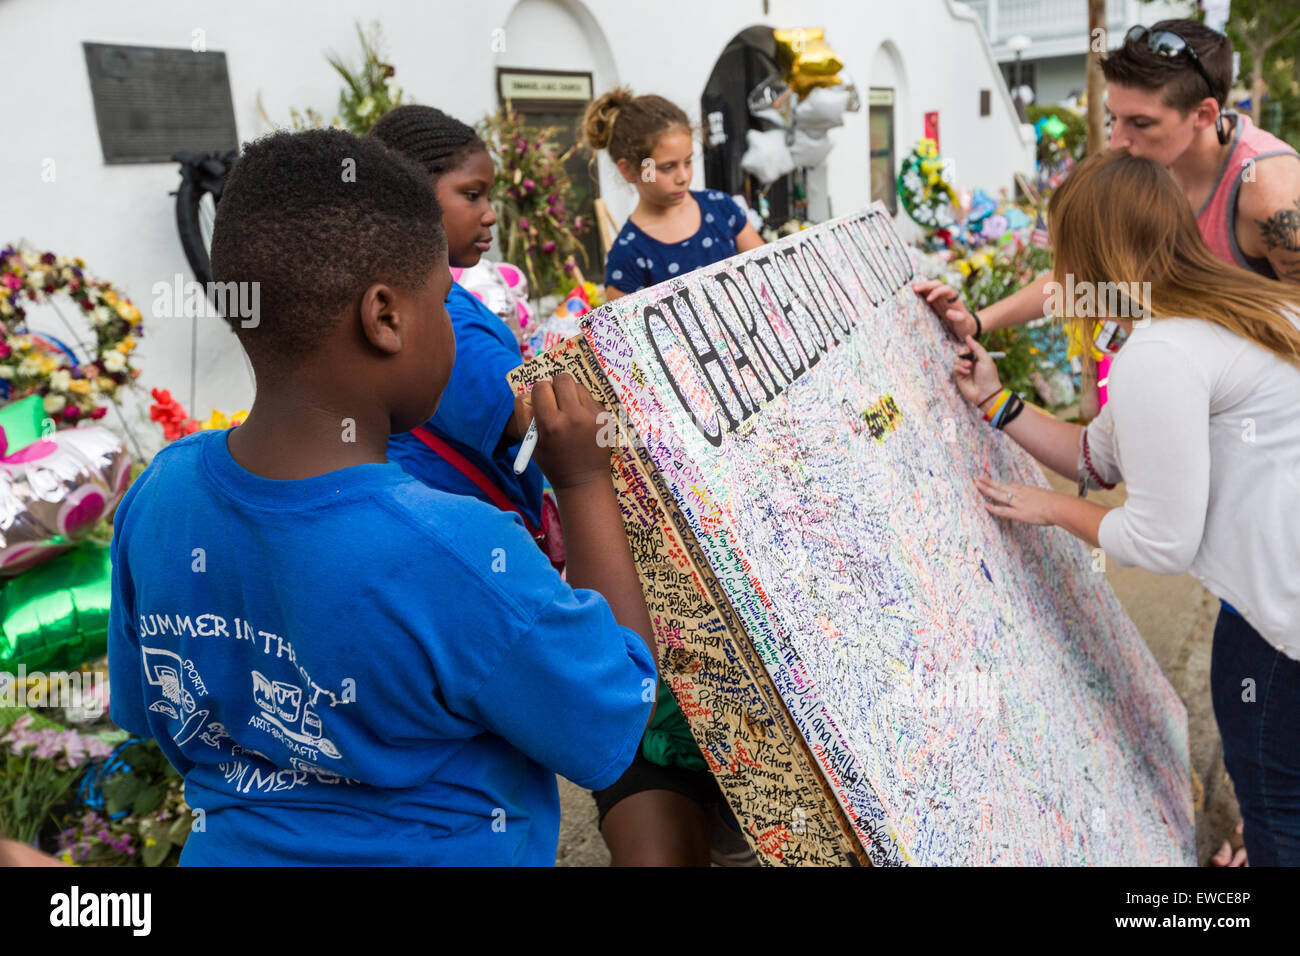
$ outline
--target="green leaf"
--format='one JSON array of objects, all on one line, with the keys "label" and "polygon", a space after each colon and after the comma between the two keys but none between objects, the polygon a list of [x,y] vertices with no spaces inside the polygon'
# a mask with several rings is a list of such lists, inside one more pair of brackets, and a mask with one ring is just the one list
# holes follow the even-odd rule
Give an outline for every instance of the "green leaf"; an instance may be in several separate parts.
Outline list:
[{"label": "green leaf", "polygon": [[142,815],[155,812],[165,795],[165,786],[154,784],[139,792],[131,807],[134,814]]},{"label": "green leaf", "polygon": [[107,780],[100,786],[105,798],[105,811],[111,816],[132,807],[143,786],[143,781],[135,773],[115,776]]},{"label": "green leaf", "polygon": [[157,867],[163,864],[170,854],[173,847],[172,842],[165,840],[160,840],[152,845],[145,845],[142,850],[141,857],[143,864],[148,867]]}]

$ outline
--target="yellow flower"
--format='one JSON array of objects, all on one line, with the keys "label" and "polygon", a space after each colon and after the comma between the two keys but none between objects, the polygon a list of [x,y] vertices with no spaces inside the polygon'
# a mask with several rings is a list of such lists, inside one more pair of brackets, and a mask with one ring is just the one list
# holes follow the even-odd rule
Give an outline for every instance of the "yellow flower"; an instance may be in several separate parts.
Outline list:
[{"label": "yellow flower", "polygon": [[114,290],[108,289],[102,293],[103,300],[112,306],[116,306],[119,301],[119,298]]},{"label": "yellow flower", "polygon": [[116,345],[116,350],[125,355],[129,354],[137,345],[137,341],[131,336],[127,336]]},{"label": "yellow flower", "polygon": [[73,861],[71,848],[64,850],[59,859],[64,863],[71,866],[76,866],[77,864]]},{"label": "yellow flower", "polygon": [[144,843],[146,847],[153,846],[157,845],[158,841],[152,837],[146,837]]},{"label": "yellow flower", "polygon": [[956,266],[964,277],[969,276],[972,271],[972,265],[969,260],[963,259],[955,263]]},{"label": "yellow flower", "polygon": [[200,427],[205,430],[214,429],[222,429],[230,427],[230,423],[224,414],[219,411],[214,409],[211,414],[210,418],[204,423]]},{"label": "yellow flower", "polygon": [[33,357],[40,370],[40,374],[44,375],[48,375],[59,367],[59,363],[47,355],[39,354]]},{"label": "yellow flower", "polygon": [[111,378],[106,376],[102,376],[97,379],[95,383],[98,389],[103,392],[111,392],[117,387],[117,383]]},{"label": "yellow flower", "polygon": [[83,379],[73,379],[68,383],[67,390],[73,393],[84,395],[89,395],[92,391],[92,384],[89,380]]},{"label": "yellow flower", "polygon": [[116,306],[116,310],[123,319],[133,324],[137,323],[141,318],[141,314],[138,308],[128,300],[121,300]]}]

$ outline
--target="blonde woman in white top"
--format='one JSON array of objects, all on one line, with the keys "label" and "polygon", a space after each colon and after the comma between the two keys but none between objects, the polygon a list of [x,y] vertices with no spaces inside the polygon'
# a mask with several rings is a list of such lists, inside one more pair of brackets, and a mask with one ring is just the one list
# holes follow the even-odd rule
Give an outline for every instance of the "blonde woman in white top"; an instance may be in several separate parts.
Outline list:
[{"label": "blonde woman in white top", "polygon": [[[1056,420],[1002,389],[993,361],[972,337],[966,340],[975,360],[955,359],[954,375],[962,395],[1042,463],[1095,489],[1126,482],[1126,504],[1110,509],[1082,498],[981,476],[977,481],[989,511],[1002,518],[1064,528],[1117,562],[1167,574],[1192,573],[1223,602],[1212,649],[1212,696],[1227,765],[1242,809],[1246,850],[1252,865],[1300,865],[1300,325],[1300,290],[1223,263],[1211,253],[1175,180],[1155,162],[1113,150],[1082,163],[1053,195],[1050,207],[1057,283],[1090,292],[1093,305],[1119,304],[1118,315],[1077,314],[1077,303],[1064,303],[1067,320],[1087,323],[1114,318],[1131,336],[1111,366],[1108,404],[1087,428]],[[1286,239],[1300,250],[1300,233]],[[1127,296],[1104,294],[1118,286]]]}]

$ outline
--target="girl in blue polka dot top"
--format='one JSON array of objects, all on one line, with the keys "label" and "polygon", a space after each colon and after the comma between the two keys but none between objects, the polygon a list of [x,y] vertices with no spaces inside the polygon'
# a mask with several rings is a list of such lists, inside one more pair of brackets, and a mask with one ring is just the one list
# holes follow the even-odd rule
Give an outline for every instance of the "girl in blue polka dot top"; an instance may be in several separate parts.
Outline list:
[{"label": "girl in blue polka dot top", "polygon": [[[593,150],[607,149],[623,177],[638,188],[639,202],[613,243],[606,264],[606,297],[610,299],[631,293],[763,244],[736,202],[717,190],[690,191],[694,145],[689,119],[679,107],[658,95],[635,96],[625,88],[617,88],[591,103],[584,120],[584,138]],[[612,786],[595,792],[600,830],[610,851],[612,865],[709,866],[711,861],[741,865],[757,864],[670,690],[659,681],[656,710],[634,762]]]},{"label": "girl in blue polka dot top", "polygon": [[687,115],[671,101],[652,95],[635,97],[625,88],[618,88],[595,101],[589,109],[584,129],[589,147],[608,150],[624,180],[636,186],[640,200],[614,241],[605,263],[606,299],[631,293],[761,245],[763,241],[733,198],[718,190],[689,190],[693,169],[694,140]]}]

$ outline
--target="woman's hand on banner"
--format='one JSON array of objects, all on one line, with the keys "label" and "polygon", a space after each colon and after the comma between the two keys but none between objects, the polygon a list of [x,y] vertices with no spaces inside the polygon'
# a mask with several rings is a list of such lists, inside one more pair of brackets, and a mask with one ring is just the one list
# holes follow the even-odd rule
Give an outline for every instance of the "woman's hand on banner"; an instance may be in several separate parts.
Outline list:
[{"label": "woman's hand on banner", "polygon": [[977,487],[985,499],[985,507],[993,515],[1036,525],[1056,525],[1054,507],[1061,494],[1049,489],[1016,483],[997,482],[984,476],[976,479]]},{"label": "woman's hand on banner", "polygon": [[[999,393],[1002,387],[994,361],[973,336],[966,336],[965,341],[965,350],[954,358],[953,372],[958,389],[966,400],[973,405],[992,398]],[[963,358],[967,354],[973,354],[973,359]]]},{"label": "woman's hand on banner", "polygon": [[945,323],[952,334],[962,340],[977,333],[978,328],[974,317],[955,290],[950,286],[938,280],[927,279],[914,282],[912,286],[913,291],[923,296],[937,316]]}]

